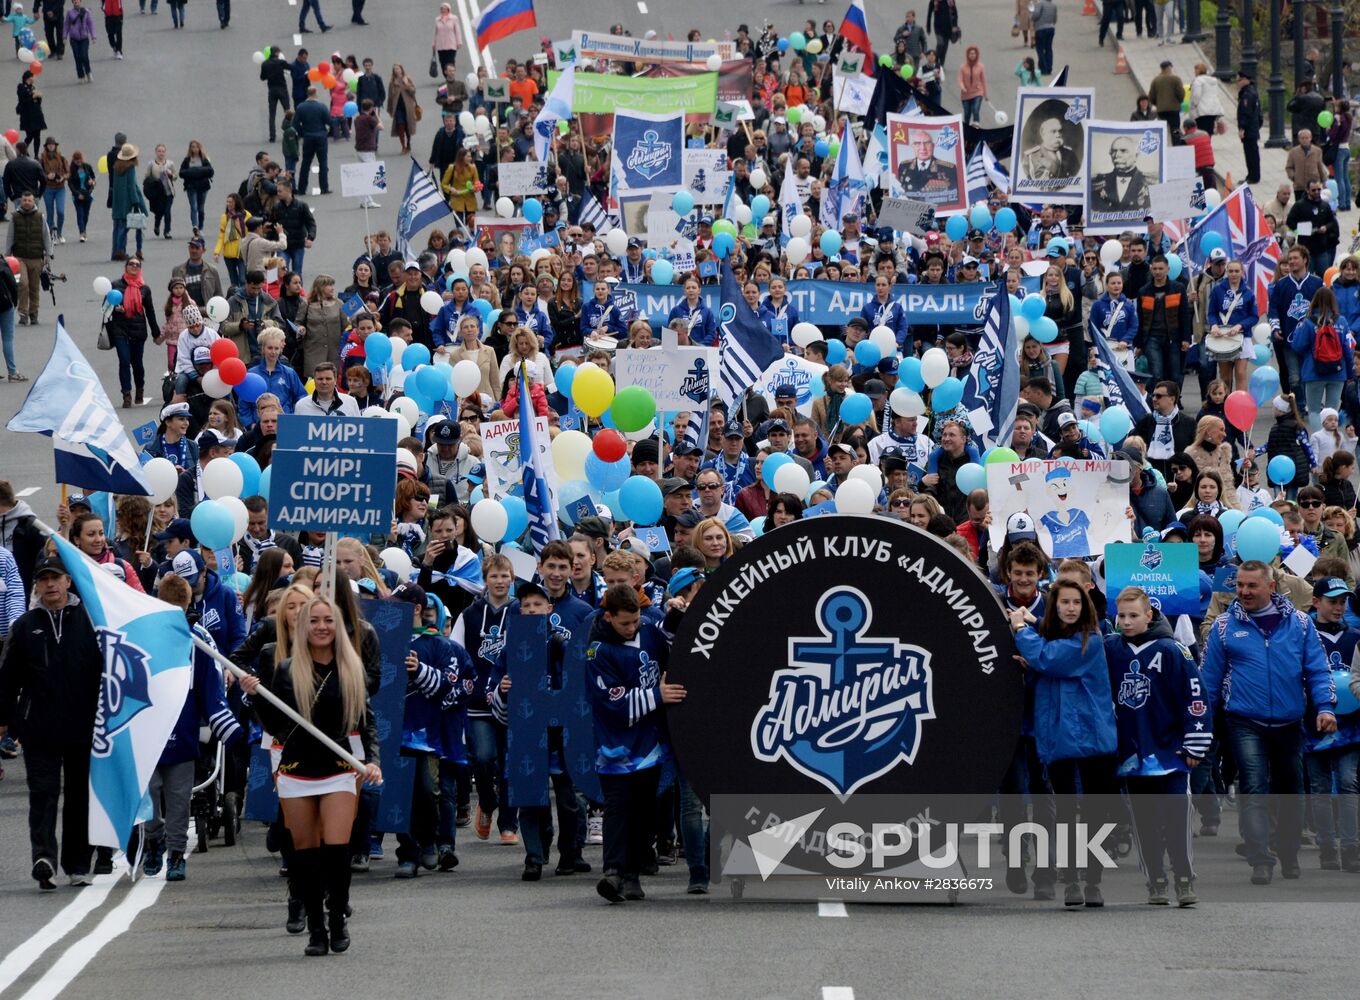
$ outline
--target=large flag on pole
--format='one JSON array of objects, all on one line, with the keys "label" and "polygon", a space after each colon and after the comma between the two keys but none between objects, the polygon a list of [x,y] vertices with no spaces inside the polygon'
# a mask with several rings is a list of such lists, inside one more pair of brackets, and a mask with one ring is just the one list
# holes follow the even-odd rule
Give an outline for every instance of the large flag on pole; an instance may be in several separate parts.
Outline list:
[{"label": "large flag on pole", "polygon": [[548,487],[548,480],[541,453],[535,442],[534,415],[524,364],[520,364],[518,372],[520,439],[523,497],[528,518],[534,554],[538,555],[547,543],[559,537],[557,521]]},{"label": "large flag on pole", "polygon": [[986,202],[988,198],[988,176],[984,162],[983,150],[987,148],[985,143],[978,143],[975,147],[966,164],[966,188],[968,205],[973,205],[979,202]]},{"label": "large flag on pole", "polygon": [[1098,356],[1097,375],[1100,379],[1107,406],[1124,406],[1135,424],[1150,412],[1144,392],[1120,360],[1116,358],[1106,338],[1098,330],[1090,330]]},{"label": "large flag on pole", "polygon": [[397,232],[396,245],[399,252],[408,256],[411,238],[420,230],[450,214],[452,210],[435,180],[411,156],[411,169],[396,226]]},{"label": "large flag on pole", "polygon": [[862,162],[859,156],[855,138],[847,121],[843,129],[840,146],[831,180],[822,193],[820,220],[823,226],[839,231],[845,216],[850,213],[861,214],[865,193],[865,182]]},{"label": "large flag on pole", "polygon": [[475,28],[477,48],[484,49],[492,43],[519,31],[537,27],[533,0],[492,0],[478,17]]},{"label": "large flag on pole", "polygon": [[59,316],[53,349],[46,366],[34,382],[20,410],[7,424],[9,431],[45,433],[54,441],[55,481],[92,490],[131,495],[150,495],[153,491],[143,475],[137,453],[96,374],[64,328],[64,317]]},{"label": "large flag on pole", "polygon": [[853,0],[837,32],[841,37],[866,55],[863,73],[869,76],[875,76],[876,66],[870,42],[865,5],[863,0]]},{"label": "large flag on pole", "polygon": [[182,610],[132,589],[60,537],[51,536],[95,631],[100,653],[101,678],[90,760],[88,830],[90,845],[125,848],[144,800],[150,779],[184,706],[191,684],[193,647],[188,622]]},{"label": "large flag on pole", "polygon": [[534,121],[534,140],[535,158],[540,161],[547,161],[552,138],[560,120],[571,120],[575,88],[575,63],[567,65],[548,95],[545,103]]},{"label": "large flag on pole", "polygon": [[[1231,260],[1240,261],[1256,297],[1260,315],[1266,311],[1270,286],[1280,259],[1280,248],[1266,228],[1264,213],[1255,202],[1250,188],[1243,184],[1232,191],[1218,206],[1203,216],[1188,232],[1175,250],[1193,275],[1203,270],[1208,254],[1202,247],[1203,240],[1210,232],[1218,235]],[[1168,232],[1174,231],[1169,223],[1165,227]]]},{"label": "large flag on pole", "polygon": [[732,414],[732,408],[748,388],[756,384],[767,367],[783,356],[783,348],[744,299],[736,283],[730,263],[723,261],[721,278],[719,318],[720,334],[719,388],[721,397]]},{"label": "large flag on pole", "polygon": [[578,210],[577,224],[583,225],[588,223],[594,226],[597,235],[604,235],[616,227],[615,220],[588,189],[584,194]]},{"label": "large flag on pole", "polygon": [[969,412],[970,424],[987,448],[1008,441],[1018,400],[1020,376],[1018,346],[1015,342],[1009,297],[1003,282],[992,295],[985,310],[982,335],[974,355],[974,362],[965,380],[961,406]]}]

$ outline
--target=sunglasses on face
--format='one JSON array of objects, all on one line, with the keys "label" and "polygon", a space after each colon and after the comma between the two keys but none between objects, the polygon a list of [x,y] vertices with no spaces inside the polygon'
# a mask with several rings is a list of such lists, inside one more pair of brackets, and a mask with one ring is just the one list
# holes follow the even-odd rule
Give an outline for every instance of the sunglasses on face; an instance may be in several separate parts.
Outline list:
[{"label": "sunglasses on face", "polygon": [[908,508],[911,501],[904,499],[891,500],[890,507],[895,508]]},{"label": "sunglasses on face", "polygon": [[1306,500],[1304,501],[1299,501],[1298,506],[1304,509],[1315,509],[1323,507],[1325,505],[1325,501],[1317,500]]},{"label": "sunglasses on face", "polygon": [[722,489],[722,484],[714,483],[701,483],[697,485],[697,489],[703,491],[710,491]]}]

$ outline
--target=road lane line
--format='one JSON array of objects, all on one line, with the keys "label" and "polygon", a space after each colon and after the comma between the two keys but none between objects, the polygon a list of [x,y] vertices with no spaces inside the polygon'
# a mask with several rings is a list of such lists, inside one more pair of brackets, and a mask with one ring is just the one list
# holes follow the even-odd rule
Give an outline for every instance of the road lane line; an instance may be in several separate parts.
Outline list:
[{"label": "road lane line", "polygon": [[[489,45],[481,50],[482,59],[487,69],[488,75],[494,77],[496,73],[494,62]],[[467,0],[471,13],[473,23],[479,20],[482,14],[478,0]],[[476,36],[472,33],[471,37],[474,48]]]},{"label": "road lane line", "polygon": [[826,900],[818,901],[818,914],[820,917],[839,918],[845,918],[849,915],[844,901]]},{"label": "road lane line", "polygon": [[637,6],[640,13],[644,14],[648,14],[648,8],[646,3],[642,0],[638,0]]},{"label": "road lane line", "polygon": [[86,916],[102,904],[118,880],[119,874],[96,876],[94,884],[78,890],[79,894],[35,933],[15,948],[0,964],[0,996],[51,947],[82,922]]},{"label": "road lane line", "polygon": [[474,71],[480,68],[481,60],[476,44],[476,37],[473,27],[473,22],[470,16],[466,0],[457,0],[459,15],[466,41],[466,47],[470,54],[472,65]]},{"label": "road lane line", "polygon": [[38,487],[28,487],[16,493],[16,497],[23,498],[33,495],[40,491],[43,487]]},{"label": "road lane line", "polygon": [[854,990],[850,987],[822,987],[822,1000],[854,1000]]},{"label": "road lane line", "polygon": [[106,945],[128,930],[138,914],[155,903],[167,883],[162,879],[143,879],[136,883],[121,902],[108,913],[90,933],[67,949],[48,972],[23,996],[22,1000],[55,1000]]}]

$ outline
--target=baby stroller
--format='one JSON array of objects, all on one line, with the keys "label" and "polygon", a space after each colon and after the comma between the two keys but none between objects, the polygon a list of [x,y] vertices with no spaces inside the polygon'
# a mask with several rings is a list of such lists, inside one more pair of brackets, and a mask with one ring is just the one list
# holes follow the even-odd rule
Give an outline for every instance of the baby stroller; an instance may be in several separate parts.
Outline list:
[{"label": "baby stroller", "polygon": [[208,851],[209,842],[220,836],[225,846],[233,846],[241,827],[241,795],[235,791],[228,791],[226,750],[223,744],[212,736],[212,730],[207,726],[201,726],[199,731],[200,751],[195,767],[195,784],[192,791],[191,810],[196,836],[195,854]]}]

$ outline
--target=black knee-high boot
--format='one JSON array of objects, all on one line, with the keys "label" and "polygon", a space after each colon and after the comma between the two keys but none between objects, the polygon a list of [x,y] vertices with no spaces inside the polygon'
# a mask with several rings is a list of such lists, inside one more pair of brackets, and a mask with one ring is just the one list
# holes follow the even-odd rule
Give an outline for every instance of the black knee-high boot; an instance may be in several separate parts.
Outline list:
[{"label": "black knee-high boot", "polygon": [[350,858],[348,844],[325,845],[321,848],[324,868],[324,884],[326,892],[330,934],[329,943],[331,950],[338,953],[347,950],[350,944],[346,918],[351,882]]},{"label": "black knee-high boot", "polygon": [[324,892],[324,857],[322,848],[295,849],[292,869],[294,888],[301,896],[306,911],[309,939],[303,954],[310,956],[320,956],[328,953],[328,939],[326,931],[323,896]]},{"label": "black knee-high boot", "polygon": [[289,892],[286,930],[291,934],[300,934],[305,928],[305,909],[302,896],[297,887],[294,874],[295,854],[291,834],[280,820],[277,824],[276,842],[282,860],[288,871],[288,884]]}]

